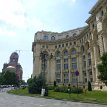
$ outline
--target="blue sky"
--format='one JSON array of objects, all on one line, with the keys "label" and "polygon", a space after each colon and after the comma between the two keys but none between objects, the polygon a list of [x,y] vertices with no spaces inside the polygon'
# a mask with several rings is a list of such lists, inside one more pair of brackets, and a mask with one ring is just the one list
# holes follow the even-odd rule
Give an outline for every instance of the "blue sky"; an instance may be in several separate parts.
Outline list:
[{"label": "blue sky", "polygon": [[19,63],[22,65],[23,69],[23,79],[26,80],[31,77],[33,67],[32,60],[33,59],[32,54],[32,50],[31,52],[32,47],[32,43],[34,39],[34,36],[35,32],[43,30],[50,31],[60,32],[70,30],[79,27],[85,26],[86,24],[85,22],[88,17],[90,16],[88,13],[89,11],[92,7],[97,1],[98,0],[0,0],[0,71],[2,71],[3,63],[7,62],[8,63],[11,53],[17,50],[22,50],[21,52],[17,51],[19,54]]}]

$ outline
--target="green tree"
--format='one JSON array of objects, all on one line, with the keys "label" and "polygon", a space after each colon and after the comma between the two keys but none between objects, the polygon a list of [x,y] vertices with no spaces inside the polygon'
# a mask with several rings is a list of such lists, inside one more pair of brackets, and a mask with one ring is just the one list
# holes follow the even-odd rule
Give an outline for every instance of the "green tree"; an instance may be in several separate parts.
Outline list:
[{"label": "green tree", "polygon": [[44,87],[45,89],[45,86],[46,88],[45,79],[42,73],[37,77],[36,76],[32,79],[33,78],[28,79],[27,84],[28,82],[28,89],[29,93],[35,94],[33,93],[40,94],[41,93],[41,89]]},{"label": "green tree", "polygon": [[18,81],[17,81],[15,72],[7,71],[6,72],[2,72],[0,76],[0,84],[7,85],[18,85]]},{"label": "green tree", "polygon": [[97,68],[98,66],[98,70],[100,73],[98,77],[101,81],[105,83],[106,86],[107,84],[107,51],[106,54],[105,52],[101,58],[102,63],[100,64],[98,64]]},{"label": "green tree", "polygon": [[4,82],[3,75],[2,74],[4,73],[0,73],[0,84],[1,86]]}]

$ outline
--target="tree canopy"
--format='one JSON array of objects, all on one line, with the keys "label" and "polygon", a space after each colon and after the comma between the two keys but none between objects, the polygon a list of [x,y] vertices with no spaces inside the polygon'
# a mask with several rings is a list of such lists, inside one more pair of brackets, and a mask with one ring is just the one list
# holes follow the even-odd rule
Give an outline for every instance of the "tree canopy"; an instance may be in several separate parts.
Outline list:
[{"label": "tree canopy", "polygon": [[18,83],[15,72],[7,71],[5,71],[1,73],[0,78],[0,84],[3,85],[18,85]]},{"label": "tree canopy", "polygon": [[46,83],[45,79],[43,75],[43,73],[41,73],[37,78],[36,76],[33,78],[28,79],[27,84],[28,82],[28,89],[29,93],[33,93],[31,94],[37,93],[35,94],[39,93],[40,94],[41,93],[41,89],[44,87],[46,87]]},{"label": "tree canopy", "polygon": [[100,64],[98,64],[98,71],[100,72],[99,77],[100,80],[105,83],[106,86],[107,84],[107,51],[106,54],[105,52],[101,58],[102,63]]}]

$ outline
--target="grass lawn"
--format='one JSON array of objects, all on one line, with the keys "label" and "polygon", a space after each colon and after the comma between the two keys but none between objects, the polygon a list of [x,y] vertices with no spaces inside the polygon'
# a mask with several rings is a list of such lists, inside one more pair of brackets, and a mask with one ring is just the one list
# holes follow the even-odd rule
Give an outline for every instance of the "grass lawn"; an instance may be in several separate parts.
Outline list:
[{"label": "grass lawn", "polygon": [[[72,101],[79,101],[83,102],[96,103],[103,104],[107,104],[107,91],[94,91],[90,92],[86,91],[88,92],[81,94],[76,94],[70,93],[72,94],[65,93],[55,92],[51,90],[50,90],[47,97],[45,98],[51,98],[60,99]],[[35,97],[33,96],[41,96],[37,94],[29,94],[27,88],[25,89],[19,89],[15,90],[11,90],[7,93],[9,93],[20,95],[31,96]]]}]

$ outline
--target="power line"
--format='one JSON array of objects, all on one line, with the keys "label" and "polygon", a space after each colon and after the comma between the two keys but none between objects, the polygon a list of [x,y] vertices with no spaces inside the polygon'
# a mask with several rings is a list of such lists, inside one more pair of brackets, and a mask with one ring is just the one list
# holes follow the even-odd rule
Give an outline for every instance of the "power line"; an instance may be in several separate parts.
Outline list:
[{"label": "power line", "polygon": [[28,52],[32,52],[32,50],[15,50],[15,51],[20,53],[21,52],[25,52],[23,51],[27,52],[30,51]]}]

